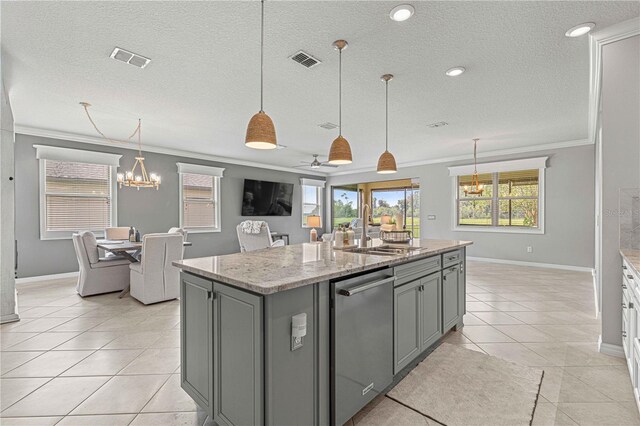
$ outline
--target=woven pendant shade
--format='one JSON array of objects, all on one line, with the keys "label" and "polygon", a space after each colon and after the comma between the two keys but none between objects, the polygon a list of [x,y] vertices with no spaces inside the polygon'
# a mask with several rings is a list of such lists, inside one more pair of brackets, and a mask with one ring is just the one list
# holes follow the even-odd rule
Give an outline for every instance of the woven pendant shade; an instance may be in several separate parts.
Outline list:
[{"label": "woven pendant shade", "polygon": [[341,134],[332,142],[328,159],[328,163],[337,165],[352,164],[352,155],[349,143]]},{"label": "woven pendant shade", "polygon": [[389,151],[385,150],[379,158],[377,168],[377,173],[383,174],[396,173],[397,169],[396,162],[394,157]]},{"label": "woven pendant shade", "polygon": [[252,117],[248,125],[246,134],[245,145],[251,148],[258,149],[273,149],[277,148],[276,134],[274,125],[272,120],[264,111],[260,111]]}]

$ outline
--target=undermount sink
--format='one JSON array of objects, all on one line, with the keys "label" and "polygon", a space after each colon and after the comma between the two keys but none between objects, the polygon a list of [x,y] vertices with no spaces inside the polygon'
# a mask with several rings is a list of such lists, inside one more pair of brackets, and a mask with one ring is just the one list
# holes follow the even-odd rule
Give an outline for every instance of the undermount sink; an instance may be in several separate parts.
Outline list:
[{"label": "undermount sink", "polygon": [[403,246],[380,245],[382,246],[370,247],[361,247],[346,249],[343,251],[354,253],[364,254],[381,255],[386,255],[390,256],[407,254],[415,250],[419,250],[419,247]]}]

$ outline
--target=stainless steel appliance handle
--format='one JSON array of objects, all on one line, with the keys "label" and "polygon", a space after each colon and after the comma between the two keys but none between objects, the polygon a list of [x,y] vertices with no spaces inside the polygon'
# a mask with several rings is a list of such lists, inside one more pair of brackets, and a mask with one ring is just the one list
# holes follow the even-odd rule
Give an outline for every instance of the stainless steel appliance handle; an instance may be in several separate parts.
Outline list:
[{"label": "stainless steel appliance handle", "polygon": [[339,289],[338,294],[345,296],[351,296],[356,294],[370,289],[376,287],[383,285],[389,282],[395,281],[395,277],[389,277],[384,279],[368,283],[349,289]]}]

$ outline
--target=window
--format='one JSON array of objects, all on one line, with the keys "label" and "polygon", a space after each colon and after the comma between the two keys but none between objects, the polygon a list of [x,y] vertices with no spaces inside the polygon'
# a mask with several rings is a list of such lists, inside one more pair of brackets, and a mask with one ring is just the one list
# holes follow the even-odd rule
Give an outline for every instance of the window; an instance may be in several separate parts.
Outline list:
[{"label": "window", "polygon": [[300,178],[302,193],[302,227],[308,227],[307,222],[307,218],[310,216],[320,216],[320,228],[323,224],[323,189],[326,182],[319,180]]},{"label": "window", "polygon": [[117,167],[120,155],[35,145],[40,165],[40,239],[53,239],[70,238],[72,233],[87,230],[102,236],[105,228],[117,225],[116,214],[114,169]]},{"label": "window", "polygon": [[180,213],[180,226],[190,232],[217,232],[221,231],[220,216],[220,180],[224,169],[213,167],[204,166],[181,163],[177,163],[179,173],[181,206]]},{"label": "window", "polygon": [[354,219],[359,217],[360,195],[356,184],[348,186],[332,187],[332,225],[334,229],[340,225],[349,224]]},{"label": "window", "polygon": [[[484,186],[483,194],[471,194],[465,193],[465,189],[471,186],[472,174],[462,174],[473,170],[473,166],[464,166],[450,168],[450,173],[454,175],[455,186],[454,215],[455,230],[522,232],[544,233],[544,213],[544,172],[546,161],[546,157],[541,159],[517,160],[510,162],[483,164],[478,165],[479,174],[478,179],[480,184]],[[525,166],[538,166],[535,168],[518,168]],[[492,169],[496,170],[491,172],[485,172]]]}]

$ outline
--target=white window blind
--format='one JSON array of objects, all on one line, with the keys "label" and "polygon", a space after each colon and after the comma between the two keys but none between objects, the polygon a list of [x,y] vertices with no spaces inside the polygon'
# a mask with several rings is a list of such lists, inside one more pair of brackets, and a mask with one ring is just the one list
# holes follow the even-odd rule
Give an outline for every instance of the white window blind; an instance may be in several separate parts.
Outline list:
[{"label": "white window blind", "polygon": [[178,169],[180,177],[181,199],[180,226],[192,232],[216,232],[221,230],[220,217],[220,180],[224,169],[182,163],[178,163]]}]

